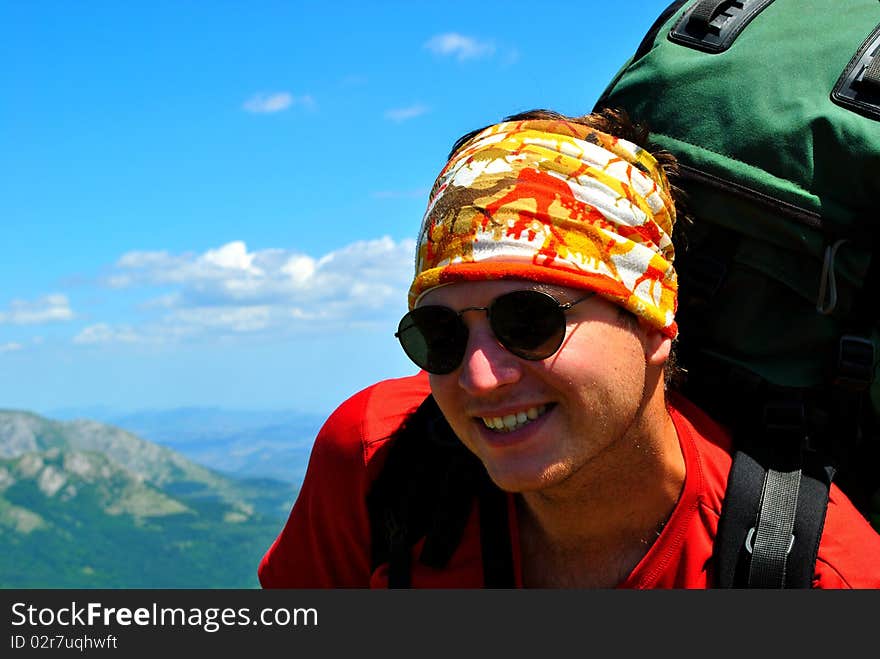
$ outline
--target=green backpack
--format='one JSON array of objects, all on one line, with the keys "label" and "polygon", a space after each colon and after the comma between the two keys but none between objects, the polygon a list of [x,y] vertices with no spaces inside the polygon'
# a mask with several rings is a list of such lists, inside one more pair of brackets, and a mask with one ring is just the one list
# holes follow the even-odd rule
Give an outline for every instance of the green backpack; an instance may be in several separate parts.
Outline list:
[{"label": "green backpack", "polygon": [[676,256],[680,282],[678,355],[686,374],[683,392],[732,429],[736,444],[778,474],[800,469],[832,478],[880,531],[880,380],[877,376],[880,336],[880,59],[880,1],[871,0],[745,0],[672,2],[602,94],[595,108],[620,107],[651,130],[654,144],[677,155],[681,171],[674,181],[686,194],[685,208],[694,222],[687,229],[687,247]]}]

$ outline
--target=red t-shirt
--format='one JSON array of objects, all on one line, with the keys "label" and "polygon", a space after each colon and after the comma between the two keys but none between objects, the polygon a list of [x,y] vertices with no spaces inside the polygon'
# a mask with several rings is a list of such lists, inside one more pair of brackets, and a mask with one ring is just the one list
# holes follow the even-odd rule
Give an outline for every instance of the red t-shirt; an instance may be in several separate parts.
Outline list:
[{"label": "red t-shirt", "polygon": [[[285,527],[264,556],[257,571],[263,588],[387,588],[387,565],[371,570],[369,519],[365,501],[370,486],[382,466],[391,435],[430,392],[426,375],[422,373],[414,376],[383,381],[366,388],[345,401],[329,418],[317,436],[302,487]],[[706,588],[713,584],[713,549],[731,460],[729,435],[695,406],[678,395],[669,396],[669,410],[678,433],[686,465],[686,480],[679,502],[657,540],[619,588]],[[880,536],[835,484],[832,488],[814,576],[814,588],[880,588]],[[438,571],[413,560],[411,580],[413,588],[480,588],[483,584],[478,518],[475,505],[460,544],[446,568]],[[508,496],[510,528],[517,585],[521,585],[521,564],[513,494]],[[421,551],[421,543],[413,547],[414,557]]]}]

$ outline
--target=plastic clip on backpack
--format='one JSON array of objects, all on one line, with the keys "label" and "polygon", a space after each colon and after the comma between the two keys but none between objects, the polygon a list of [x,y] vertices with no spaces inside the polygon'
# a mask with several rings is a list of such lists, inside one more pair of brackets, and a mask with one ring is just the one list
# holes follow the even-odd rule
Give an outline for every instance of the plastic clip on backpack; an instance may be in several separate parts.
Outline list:
[{"label": "plastic clip on backpack", "polygon": [[676,154],[680,164],[679,186],[685,191],[689,214],[694,218],[686,250],[676,258],[680,281],[678,354],[687,375],[684,393],[732,429],[737,448],[717,546],[720,581],[725,586],[809,586],[832,477],[880,531],[880,445],[877,422],[880,411],[880,381],[877,376],[880,269],[880,4],[874,0],[819,0],[698,0],[671,3],[606,89],[595,106],[622,108],[650,129],[655,144]]}]

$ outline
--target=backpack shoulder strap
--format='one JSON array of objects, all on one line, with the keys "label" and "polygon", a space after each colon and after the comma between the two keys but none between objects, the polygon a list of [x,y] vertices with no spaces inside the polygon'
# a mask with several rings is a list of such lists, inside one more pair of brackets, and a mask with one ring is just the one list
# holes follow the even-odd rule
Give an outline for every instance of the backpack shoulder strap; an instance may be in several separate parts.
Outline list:
[{"label": "backpack shoulder strap", "polygon": [[788,470],[779,470],[764,466],[751,455],[737,450],[731,469],[716,542],[717,586],[729,588],[810,588],[824,522],[832,473],[825,468],[814,474],[801,466]]}]

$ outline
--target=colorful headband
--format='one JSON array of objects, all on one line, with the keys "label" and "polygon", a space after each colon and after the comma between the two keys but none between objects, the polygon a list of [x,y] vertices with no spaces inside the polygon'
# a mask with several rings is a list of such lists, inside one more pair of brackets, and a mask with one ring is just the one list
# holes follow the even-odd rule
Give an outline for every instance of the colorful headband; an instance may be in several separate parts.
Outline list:
[{"label": "colorful headband", "polygon": [[634,144],[583,125],[556,120],[527,120],[496,124],[475,135],[454,154],[435,181],[418,239],[415,274],[409,293],[409,306],[412,310],[421,295],[432,288],[452,282],[494,279],[522,279],[592,290],[636,314],[671,337],[676,337],[677,278],[673,267],[674,249],[670,238],[675,220],[675,210],[666,176],[651,154]]}]

